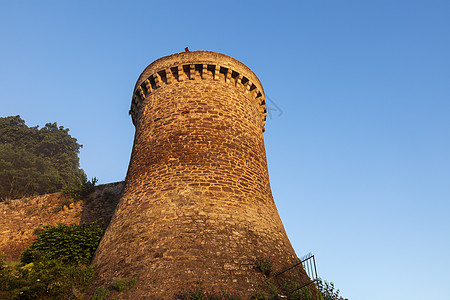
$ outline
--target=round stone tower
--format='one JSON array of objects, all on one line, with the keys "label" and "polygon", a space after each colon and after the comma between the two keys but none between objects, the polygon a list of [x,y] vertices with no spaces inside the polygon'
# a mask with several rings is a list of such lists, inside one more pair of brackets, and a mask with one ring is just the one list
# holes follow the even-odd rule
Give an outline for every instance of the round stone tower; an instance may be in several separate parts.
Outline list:
[{"label": "round stone tower", "polygon": [[298,261],[283,227],[271,194],[263,137],[266,114],[265,96],[260,82],[253,72],[241,62],[223,54],[206,51],[193,51],[174,54],[156,60],[144,70],[137,81],[133,94],[130,113],[136,129],[134,144],[123,194],[110,224],[95,255],[94,262],[98,266],[99,278],[97,285],[110,285],[114,278],[137,278],[136,285],[120,297],[135,299],[172,299],[175,293],[184,290],[190,283],[201,280],[205,286],[214,286],[247,295],[265,283],[264,275],[254,269],[254,259],[263,255],[273,256],[280,267],[288,266]]}]

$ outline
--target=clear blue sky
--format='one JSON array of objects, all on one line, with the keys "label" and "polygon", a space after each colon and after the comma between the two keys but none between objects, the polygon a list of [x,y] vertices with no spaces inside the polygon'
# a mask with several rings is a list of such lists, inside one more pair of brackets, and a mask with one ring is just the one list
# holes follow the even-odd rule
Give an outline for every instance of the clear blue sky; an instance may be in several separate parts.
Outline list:
[{"label": "clear blue sky", "polygon": [[192,50],[212,50],[232,56],[249,66],[259,77],[269,98],[270,117],[264,134],[272,189],[277,206],[291,241],[299,256],[311,251],[316,255],[318,272],[325,279],[334,282],[344,296],[354,300],[406,299],[450,299],[450,85],[450,1],[385,0],[373,1],[355,0],[243,1],[141,1],[5,1],[0,1],[0,116],[21,115],[30,127],[55,121],[68,128],[84,147],[80,152],[81,166],[91,178],[95,176],[103,183],[124,180],[135,132],[128,114],[133,86],[141,71],[156,58],[183,51],[187,45]]}]

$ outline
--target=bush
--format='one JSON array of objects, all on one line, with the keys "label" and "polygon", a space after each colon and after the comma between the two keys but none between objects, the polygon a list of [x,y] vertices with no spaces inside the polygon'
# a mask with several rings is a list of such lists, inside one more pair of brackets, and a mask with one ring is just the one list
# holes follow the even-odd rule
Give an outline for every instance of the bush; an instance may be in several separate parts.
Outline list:
[{"label": "bush", "polygon": [[31,263],[21,267],[17,266],[13,269],[8,270],[8,273],[4,272],[0,272],[0,299],[72,299],[77,297],[87,289],[95,278],[96,274],[95,267],[82,265],[65,265],[60,261],[52,260],[50,261],[40,261],[35,263]]},{"label": "bush", "polygon": [[268,293],[263,291],[257,291],[252,294],[250,298],[252,300],[266,300],[273,299],[273,295],[272,297],[271,294]]},{"label": "bush", "polygon": [[238,300],[242,298],[239,295],[230,293],[222,290],[218,291],[213,288],[207,288],[203,285],[201,281],[197,281],[186,288],[187,289],[183,292],[176,294],[176,299],[187,300]]},{"label": "bush", "polygon": [[95,186],[98,181],[98,179],[94,177],[89,182],[87,179],[87,175],[83,173],[82,175],[76,178],[75,179],[72,183],[63,187],[62,192],[63,194],[71,197],[74,199],[79,200],[85,197],[95,190]]},{"label": "bush", "polygon": [[103,230],[96,222],[89,224],[80,224],[82,225],[73,224],[68,226],[63,224],[56,226],[45,226],[35,234],[39,237],[26,249],[21,258],[21,262],[25,264],[43,260],[58,260],[64,263],[72,264],[80,262],[88,264],[91,260],[96,249],[103,235]]},{"label": "bush", "polygon": [[5,267],[6,262],[5,260],[5,256],[1,250],[0,251],[0,272],[1,272],[5,269],[6,265]]},{"label": "bush", "polygon": [[[88,266],[90,262],[103,233],[103,231],[97,223],[79,225],[73,224],[69,226],[61,224],[57,226],[47,226],[36,232],[37,238],[22,255],[21,261],[23,265],[0,270],[0,299],[72,299],[79,298],[90,285],[96,276],[95,266]],[[0,260],[0,265],[4,265]]]},{"label": "bush", "polygon": [[[10,275],[6,267],[6,263],[4,254],[0,251],[0,291],[1,291],[9,289],[10,285]],[[0,292],[0,296],[2,295]],[[1,296],[0,299],[2,298]]]},{"label": "bush", "polygon": [[346,299],[345,299],[341,296],[339,296],[339,289],[336,290],[333,282],[321,281],[323,280],[319,279],[317,285],[317,287],[320,293],[322,298],[321,300],[348,300]]},{"label": "bush", "polygon": [[109,295],[110,291],[103,286],[100,286],[95,292],[93,296],[92,300],[102,300],[104,299]]},{"label": "bush", "polygon": [[18,290],[18,299],[36,299],[40,298],[55,299],[68,299],[75,291],[84,292],[90,285],[96,276],[96,272],[95,267],[82,265],[67,265],[58,260],[50,260],[48,261],[40,261],[36,263],[33,263],[22,271],[22,278],[27,280],[26,284]]},{"label": "bush", "polygon": [[273,272],[274,266],[274,262],[273,260],[268,254],[264,253],[263,256],[257,257],[254,261],[255,266],[256,270],[257,270],[263,273],[268,276]]},{"label": "bush", "polygon": [[115,278],[113,281],[113,286],[117,291],[122,292],[122,291],[131,289],[136,283],[137,282],[136,278],[137,274],[136,273],[133,277],[133,279],[129,280],[122,278]]},{"label": "bush", "polygon": [[[265,300],[270,299],[279,294],[287,296],[287,299],[298,300],[309,300],[314,299],[313,294],[319,293],[319,297],[318,300],[347,300],[340,296],[339,295],[339,290],[335,290],[334,283],[325,281],[323,281],[319,278],[316,284],[317,289],[311,285],[304,286],[304,284],[300,282],[298,277],[294,276],[293,277],[289,276],[281,280],[275,277],[270,278],[266,281],[267,285],[265,290],[269,290],[269,294],[263,291],[258,291],[252,295],[252,299]],[[263,256],[257,257],[254,261],[254,266],[256,270],[263,273],[269,277],[274,271],[274,260],[268,255],[264,253]]]}]

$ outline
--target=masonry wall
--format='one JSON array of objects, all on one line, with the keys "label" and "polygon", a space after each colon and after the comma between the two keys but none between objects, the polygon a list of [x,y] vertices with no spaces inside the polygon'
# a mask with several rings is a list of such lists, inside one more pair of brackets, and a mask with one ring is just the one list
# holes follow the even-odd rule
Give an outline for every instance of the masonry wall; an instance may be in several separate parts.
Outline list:
[{"label": "masonry wall", "polygon": [[20,255],[35,238],[33,232],[37,229],[47,225],[70,224],[90,223],[96,221],[100,222],[106,228],[108,225],[119,199],[123,186],[123,182],[108,184],[98,186],[95,191],[84,201],[78,201],[74,203],[70,203],[72,200],[58,193],[13,200],[6,203],[0,203],[0,250],[6,255],[6,259],[16,261],[20,259]]},{"label": "masonry wall", "polygon": [[172,299],[175,293],[182,290],[190,283],[200,280],[205,284],[248,295],[265,284],[266,277],[254,270],[254,259],[266,253],[276,258],[278,266],[285,267],[298,261],[287,237],[275,206],[270,189],[263,136],[265,117],[265,105],[262,87],[254,74],[241,63],[225,55],[203,51],[176,54],[156,61],[143,72],[136,85],[131,112],[136,129],[134,145],[123,194],[115,214],[95,255],[94,262],[98,265],[99,279],[95,286],[109,286],[115,277],[129,278],[137,273],[137,287],[121,294],[124,299]]}]

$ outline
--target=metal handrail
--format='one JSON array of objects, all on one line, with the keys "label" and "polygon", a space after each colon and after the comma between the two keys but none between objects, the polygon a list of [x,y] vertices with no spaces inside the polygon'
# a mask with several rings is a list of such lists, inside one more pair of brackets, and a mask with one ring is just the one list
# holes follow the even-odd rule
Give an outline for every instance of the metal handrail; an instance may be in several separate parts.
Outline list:
[{"label": "metal handrail", "polygon": [[301,260],[297,263],[282,271],[274,275],[274,277],[276,277],[292,269],[301,265],[310,279],[313,279],[308,283],[303,285],[289,292],[294,292],[303,288],[319,280],[319,278],[317,274],[317,271],[314,254],[310,253],[306,254],[308,255],[303,256]]}]

